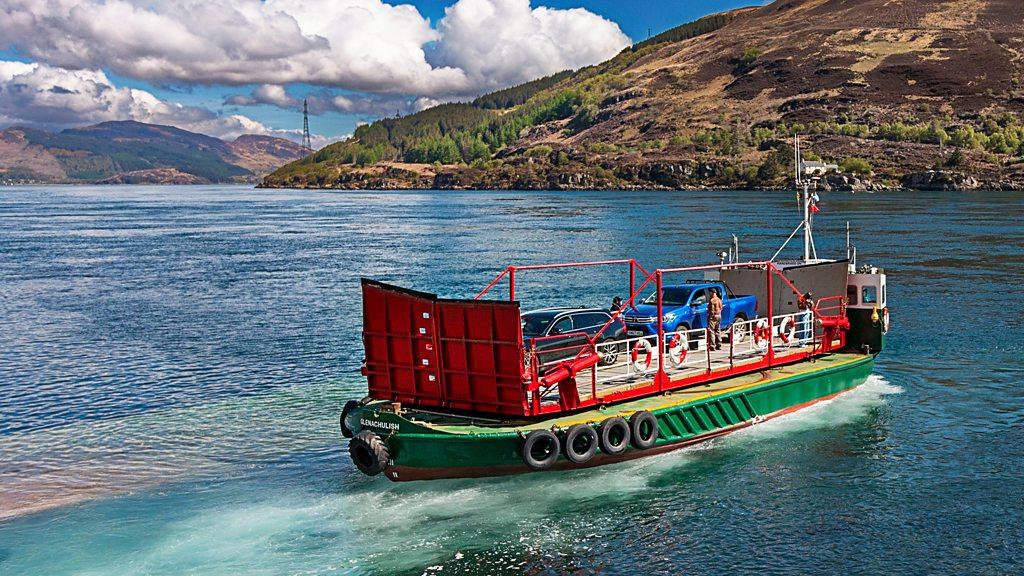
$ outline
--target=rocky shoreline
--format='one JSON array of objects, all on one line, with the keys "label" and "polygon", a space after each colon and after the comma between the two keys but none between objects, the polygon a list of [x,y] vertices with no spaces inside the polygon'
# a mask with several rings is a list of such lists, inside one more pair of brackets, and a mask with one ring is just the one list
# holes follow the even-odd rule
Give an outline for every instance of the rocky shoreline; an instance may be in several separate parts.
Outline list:
[{"label": "rocky shoreline", "polygon": [[[394,166],[376,166],[372,169],[347,171],[327,182],[272,182],[265,180],[257,186],[263,188],[334,189],[361,190],[674,190],[733,190],[737,189],[784,190],[787,186],[761,184],[716,177],[719,173],[711,164],[698,164],[694,167],[679,163],[649,163],[619,167],[613,171],[603,170],[596,174],[591,170],[545,170],[523,171],[482,170],[465,167],[443,167],[437,170],[423,169],[414,171]],[[972,191],[981,190],[1024,191],[1024,177],[981,177],[955,170],[925,170],[906,174],[897,180],[878,181],[864,175],[832,173],[815,180],[817,189],[828,192],[944,191]]]}]

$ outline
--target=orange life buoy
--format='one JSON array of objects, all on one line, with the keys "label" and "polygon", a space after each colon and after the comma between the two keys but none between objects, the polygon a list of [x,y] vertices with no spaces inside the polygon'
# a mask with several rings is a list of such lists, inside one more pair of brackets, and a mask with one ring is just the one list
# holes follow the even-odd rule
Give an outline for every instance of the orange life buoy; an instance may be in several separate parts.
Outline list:
[{"label": "orange life buoy", "polygon": [[758,320],[754,328],[754,343],[757,348],[763,351],[768,350],[768,343],[770,339],[770,330],[769,325],[766,319],[763,318]]},{"label": "orange life buoy", "polygon": [[[654,354],[653,346],[645,337],[636,342],[631,351],[631,357],[633,368],[640,373],[646,373],[650,368]],[[644,358],[639,357],[642,351]]]},{"label": "orange life buoy", "polygon": [[684,341],[681,337],[679,333],[675,333],[669,341],[667,353],[670,363],[677,368],[681,366],[685,361],[689,345],[688,341]]},{"label": "orange life buoy", "polygon": [[783,343],[787,344],[795,337],[795,322],[792,316],[787,316],[783,318],[778,327],[779,336]]}]

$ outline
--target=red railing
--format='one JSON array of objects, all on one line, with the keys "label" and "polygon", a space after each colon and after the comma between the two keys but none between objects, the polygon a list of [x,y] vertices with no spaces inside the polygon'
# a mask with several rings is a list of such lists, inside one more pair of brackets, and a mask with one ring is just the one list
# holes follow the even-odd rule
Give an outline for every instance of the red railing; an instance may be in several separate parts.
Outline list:
[{"label": "red railing", "polygon": [[[738,364],[734,361],[733,340],[731,336],[727,369],[714,371],[710,352],[706,353],[707,368],[703,374],[673,378],[665,367],[666,334],[663,326],[664,310],[662,295],[665,276],[669,274],[736,268],[761,268],[766,270],[766,291],[769,302],[773,302],[772,279],[777,276],[797,297],[803,293],[771,262],[740,263],[657,269],[648,275],[640,286],[633,289],[623,306],[592,336],[582,333],[567,334],[532,339],[528,371],[523,377],[531,394],[532,416],[586,408],[704,383],[712,380],[766,369],[776,365],[790,363],[832,350],[836,332],[843,339],[843,332],[834,330],[837,326],[826,327],[819,339],[813,326],[808,327],[812,343],[811,350],[777,354],[774,336],[770,335],[764,357],[757,361]],[[592,359],[598,356],[597,343],[608,327],[617,322],[626,310],[634,305],[638,296],[653,280],[657,296],[657,369],[649,385],[633,386],[624,391],[609,390],[605,395],[600,395],[597,386],[597,370]],[[565,264],[523,267],[510,267],[505,271],[510,274],[510,296],[514,296],[514,270],[560,268],[609,264],[630,263],[631,287],[635,285],[634,267],[642,269],[632,260]],[[812,314],[818,320],[825,311],[838,311],[831,318],[845,317],[844,295],[821,298]],[[563,339],[573,335],[585,337],[588,342],[554,349],[550,347],[538,353],[537,344],[556,339]],[[538,354],[553,355],[578,349],[576,355],[550,369],[538,362]],[[586,367],[590,373],[590,399],[581,399],[579,392],[579,367]],[[778,329],[773,317],[773,305],[766,305],[768,328],[771,333]],[[558,386],[558,404],[545,404],[540,400]],[[484,290],[489,290],[503,277],[504,272]],[[835,301],[836,305],[828,306],[823,304]]]},{"label": "red railing", "polygon": [[[780,340],[784,318],[773,318],[773,279],[778,276],[796,296],[802,293],[771,261],[656,269],[649,272],[633,259],[507,267],[471,300],[456,301],[364,280],[364,340],[367,354],[366,371],[372,396],[420,406],[523,417],[568,412],[664,392],[762,370],[828,352],[845,343],[845,296],[829,296],[819,300],[812,313],[815,325],[808,327],[802,312],[793,315],[784,335],[803,322],[798,345]],[[679,333],[665,334],[663,292],[667,275],[749,267],[765,271],[767,303],[758,303],[767,316],[741,323],[747,342],[737,351],[735,325],[727,329],[730,336],[727,356],[705,347],[703,358],[693,357],[681,367],[677,360],[689,353],[692,334],[684,334],[686,349],[679,349]],[[594,335],[581,332],[533,338],[529,350],[524,348],[519,303],[515,301],[517,273],[536,270],[608,266],[628,265],[629,294],[624,303]],[[657,297],[657,334],[611,341],[603,337],[653,284]],[[598,366],[610,341],[627,360],[610,365],[624,370],[622,378],[605,365]],[[650,351],[650,370],[633,371],[630,354],[634,345]],[[508,282],[508,301],[480,300],[506,278]],[[552,339],[579,338],[575,343],[539,350]],[[766,330],[768,339],[755,348],[750,340]],[[541,363],[540,355],[565,359]],[[669,350],[673,351],[672,366],[665,364]],[[656,337],[654,346],[639,345]],[[670,335],[675,345],[667,346]]]}]

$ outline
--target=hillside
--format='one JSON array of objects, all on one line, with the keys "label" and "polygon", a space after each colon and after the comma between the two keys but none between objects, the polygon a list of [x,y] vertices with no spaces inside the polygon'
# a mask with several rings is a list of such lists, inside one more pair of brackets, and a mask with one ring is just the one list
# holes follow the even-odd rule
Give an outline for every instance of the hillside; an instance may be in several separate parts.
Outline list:
[{"label": "hillside", "polygon": [[308,152],[297,144],[284,139],[251,135],[244,135],[230,142],[168,126],[153,125],[130,121],[118,121],[54,132],[23,128],[10,128],[0,132],[0,179],[51,182],[78,182],[189,183],[251,181],[290,161],[303,157]]},{"label": "hillside", "polygon": [[832,180],[839,187],[900,186],[919,188],[1024,187],[1024,84],[1024,3],[1017,0],[781,0],[769,5],[715,15],[673,29],[624,51],[608,62],[482,97],[470,104],[449,104],[400,119],[386,119],[358,129],[352,139],[324,148],[314,155],[281,168],[263,180],[265,186],[368,188],[412,187],[469,188],[684,188],[694,186],[782,186],[790,172],[788,143],[793,133],[805,135],[815,153],[842,166],[847,175]]}]

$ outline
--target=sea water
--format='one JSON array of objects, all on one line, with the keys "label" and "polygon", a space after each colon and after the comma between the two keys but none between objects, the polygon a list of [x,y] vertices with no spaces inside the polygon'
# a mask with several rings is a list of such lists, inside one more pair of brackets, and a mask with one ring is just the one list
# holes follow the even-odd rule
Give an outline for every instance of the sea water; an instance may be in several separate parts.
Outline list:
[{"label": "sea water", "polygon": [[[796,196],[783,192],[303,192],[211,187],[24,187],[0,189],[0,574],[583,574],[694,573],[1022,573],[1024,537],[1024,325],[1019,288],[1024,279],[1024,196],[1007,193],[827,194],[815,222],[819,256],[845,257],[845,222],[850,222],[860,261],[887,269],[892,322],[887,349],[865,386],[829,402],[687,450],[597,469],[491,479],[399,484],[360,475],[348,459],[336,418],[345,399],[362,397],[359,277],[366,276],[452,297],[472,296],[506,265],[635,257],[646,267],[707,263],[738,234],[742,259],[768,257],[797,224]],[[526,308],[554,305],[605,305],[628,286],[626,268],[520,274],[516,292]]]}]

